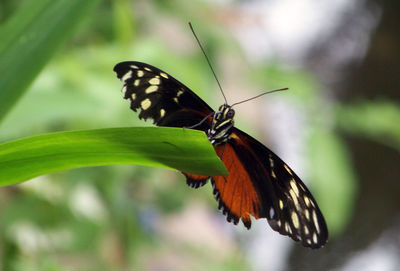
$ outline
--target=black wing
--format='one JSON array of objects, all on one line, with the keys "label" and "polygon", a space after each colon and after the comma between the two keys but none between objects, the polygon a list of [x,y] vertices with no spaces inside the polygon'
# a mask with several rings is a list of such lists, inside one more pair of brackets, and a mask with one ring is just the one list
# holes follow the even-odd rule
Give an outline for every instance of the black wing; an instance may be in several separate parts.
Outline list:
[{"label": "black wing", "polygon": [[316,202],[308,189],[295,173],[276,155],[261,143],[238,129],[234,128],[230,139],[226,145],[216,146],[217,154],[223,153],[223,161],[229,172],[229,176],[213,176],[212,180],[215,196],[228,221],[237,224],[241,220],[247,228],[251,227],[250,215],[256,218],[266,218],[273,229],[284,235],[288,235],[296,241],[300,241],[305,247],[318,248],[327,243],[328,231],[324,218]]},{"label": "black wing", "polygon": [[[195,129],[206,131],[210,128],[214,110],[193,92],[177,80],[165,72],[153,66],[144,63],[131,61],[118,63],[114,68],[117,76],[124,84],[122,91],[124,94],[124,98],[130,100],[130,106],[133,111],[140,109],[139,118],[151,118],[157,126],[180,127],[188,127],[196,125]],[[197,188],[207,183],[209,176],[200,176],[184,173],[186,177],[188,185],[194,188]],[[207,117],[206,121],[202,122]]]},{"label": "black wing", "polygon": [[[193,92],[177,80],[168,74],[153,66],[144,63],[131,61],[118,63],[114,68],[117,76],[124,84],[122,91],[124,94],[124,98],[129,100],[131,109],[135,111],[140,108],[139,118],[151,118],[155,124],[159,126],[180,127],[188,127],[199,123],[207,116],[214,112],[206,103]],[[210,116],[210,120],[194,128],[205,131],[209,128],[212,116]]]}]

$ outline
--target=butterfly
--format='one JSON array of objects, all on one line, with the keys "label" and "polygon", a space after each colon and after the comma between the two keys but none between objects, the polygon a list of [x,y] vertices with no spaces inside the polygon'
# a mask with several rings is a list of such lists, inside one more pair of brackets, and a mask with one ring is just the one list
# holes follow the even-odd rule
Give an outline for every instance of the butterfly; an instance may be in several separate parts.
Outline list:
[{"label": "butterfly", "polygon": [[130,100],[130,108],[134,111],[140,110],[139,119],[151,119],[158,126],[194,128],[205,132],[218,155],[222,160],[229,172],[229,176],[204,176],[185,173],[187,183],[190,187],[199,188],[211,180],[214,195],[218,203],[218,207],[226,217],[228,222],[232,222],[236,225],[240,220],[248,230],[251,226],[251,215],[256,219],[266,218],[272,229],[301,243],[304,247],[319,248],[327,243],[328,235],[327,226],[323,216],[315,200],[306,186],[287,164],[282,161],[278,156],[261,143],[246,133],[234,127],[234,109],[227,104],[223,104],[215,111],[191,90],[167,73],[153,66],[141,62],[128,61],[117,64],[114,68],[117,76],[123,83],[122,91],[125,99]]}]

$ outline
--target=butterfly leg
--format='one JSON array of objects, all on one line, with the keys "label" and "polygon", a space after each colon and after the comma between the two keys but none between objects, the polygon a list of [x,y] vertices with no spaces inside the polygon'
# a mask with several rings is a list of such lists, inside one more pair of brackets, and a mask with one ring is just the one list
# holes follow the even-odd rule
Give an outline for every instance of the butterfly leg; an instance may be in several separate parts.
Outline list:
[{"label": "butterfly leg", "polygon": [[183,129],[187,128],[188,129],[192,129],[199,126],[205,122],[210,116],[214,114],[214,112],[212,112],[204,118],[198,123],[188,127],[182,127]]}]

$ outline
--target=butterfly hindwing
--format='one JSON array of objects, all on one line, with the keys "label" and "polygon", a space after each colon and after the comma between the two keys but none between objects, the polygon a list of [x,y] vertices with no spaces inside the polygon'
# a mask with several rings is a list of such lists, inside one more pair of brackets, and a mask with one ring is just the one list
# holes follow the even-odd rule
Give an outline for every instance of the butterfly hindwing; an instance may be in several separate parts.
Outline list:
[{"label": "butterfly hindwing", "polygon": [[272,229],[290,237],[308,247],[317,248],[322,246],[327,242],[328,234],[325,221],[313,197],[305,185],[298,177],[280,158],[258,141],[240,130],[233,128],[230,141],[224,146],[216,146],[217,154],[222,154],[222,159],[229,172],[229,176],[216,176],[212,177],[215,195],[220,207],[227,216],[227,220],[237,224],[240,218],[247,228],[251,227],[250,215],[256,218],[267,218]]},{"label": "butterfly hindwing", "polygon": [[186,173],[183,172],[186,178],[186,181],[187,185],[193,188],[198,188],[203,186],[207,183],[210,178],[210,176],[205,176],[197,175]]},{"label": "butterfly hindwing", "polygon": [[[249,168],[254,169],[252,166],[258,166],[252,163],[247,165],[244,164],[241,159],[242,152],[238,152],[239,145],[225,144],[227,145],[220,145],[216,147],[217,154],[220,156],[222,155],[222,159],[229,172],[228,176],[212,176],[213,193],[218,203],[218,208],[222,210],[223,214],[227,216],[227,220],[234,223],[235,225],[241,220],[248,229],[251,227],[251,220],[250,215],[256,218],[261,218],[266,216],[264,199],[262,198],[263,194],[258,193],[260,181],[253,182],[254,177],[248,170]],[[243,152],[251,158],[249,152]]]},{"label": "butterfly hindwing", "polygon": [[[124,94],[124,98],[130,101],[132,110],[140,110],[139,118],[152,119],[157,126],[181,127],[188,127],[198,123],[213,111],[203,100],[181,83],[168,74],[155,67],[141,62],[128,61],[117,64],[114,68],[118,78],[124,83],[122,90]],[[199,126],[195,128],[201,130],[206,128],[206,123]]]}]

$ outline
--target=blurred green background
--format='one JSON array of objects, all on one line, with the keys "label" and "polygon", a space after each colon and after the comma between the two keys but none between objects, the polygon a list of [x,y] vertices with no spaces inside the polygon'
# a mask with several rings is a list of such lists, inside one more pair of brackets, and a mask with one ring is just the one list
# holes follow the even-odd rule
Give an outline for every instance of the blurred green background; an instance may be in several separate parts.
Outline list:
[{"label": "blurred green background", "polygon": [[189,188],[180,172],[137,166],[113,166],[78,169],[42,176],[19,185],[0,188],[0,270],[361,270],[397,270],[400,262],[397,256],[400,248],[400,108],[399,104],[400,40],[399,5],[394,1],[339,1],[336,5],[323,0],[318,5],[309,1],[216,1],[40,0],[0,0],[0,142],[50,132],[128,126],[152,125],[139,120],[122,98],[121,84],[111,69],[116,63],[127,60],[146,62],[167,72],[182,82],[215,108],[224,103],[211,72],[187,25],[188,20],[192,22],[218,74],[229,103],[245,99],[269,89],[289,87],[290,91],[271,94],[236,107],[236,126],[250,133],[281,156],[310,187],[326,218],[330,232],[330,241],[324,249],[310,250],[272,231],[265,220],[256,221],[251,230],[229,224],[218,210],[209,185],[197,190]]}]

